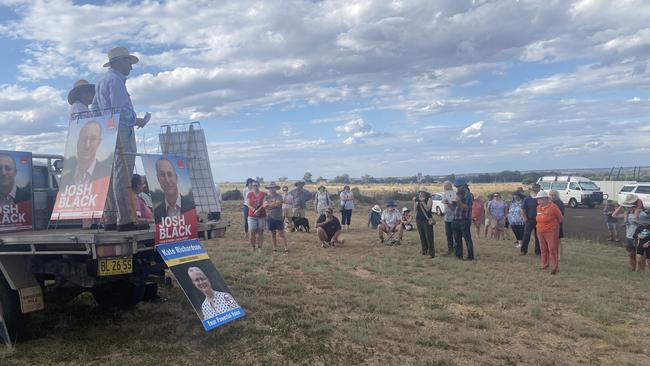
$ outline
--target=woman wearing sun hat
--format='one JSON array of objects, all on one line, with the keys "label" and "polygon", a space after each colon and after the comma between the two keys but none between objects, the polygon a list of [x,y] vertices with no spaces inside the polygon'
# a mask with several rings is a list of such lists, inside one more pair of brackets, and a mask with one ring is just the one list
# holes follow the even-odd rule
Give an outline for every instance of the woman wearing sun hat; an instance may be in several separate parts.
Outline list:
[{"label": "woman wearing sun hat", "polygon": [[550,197],[546,191],[539,191],[535,197],[537,202],[536,231],[540,242],[541,256],[541,269],[546,269],[549,265],[549,256],[552,269],[551,274],[557,274],[559,263],[559,244],[560,240],[559,235],[560,224],[563,220],[563,216],[558,207],[554,203],[550,201]]},{"label": "woman wearing sun hat", "polygon": [[380,206],[376,204],[369,211],[368,217],[368,221],[367,226],[374,230],[376,230],[378,227],[381,221],[381,213],[382,211]]},{"label": "woman wearing sun hat", "polygon": [[314,204],[317,215],[323,215],[326,208],[331,207],[331,202],[329,194],[325,186],[322,185],[318,187],[318,190],[315,196]]},{"label": "woman wearing sun hat", "polygon": [[629,261],[632,271],[636,270],[637,266],[636,255],[636,247],[634,238],[634,234],[640,223],[650,220],[648,216],[643,210],[643,203],[635,194],[631,193],[625,196],[624,199],[619,201],[619,205],[612,214],[613,217],[619,217],[623,213],[623,221],[626,228],[626,235],[625,244],[629,257]]},{"label": "woman wearing sun hat", "polygon": [[95,84],[90,84],[87,80],[80,79],[74,83],[73,87],[68,94],[67,99],[70,106],[70,114],[71,118],[79,113],[89,111],[89,107],[92,103],[93,99],[95,95]]}]

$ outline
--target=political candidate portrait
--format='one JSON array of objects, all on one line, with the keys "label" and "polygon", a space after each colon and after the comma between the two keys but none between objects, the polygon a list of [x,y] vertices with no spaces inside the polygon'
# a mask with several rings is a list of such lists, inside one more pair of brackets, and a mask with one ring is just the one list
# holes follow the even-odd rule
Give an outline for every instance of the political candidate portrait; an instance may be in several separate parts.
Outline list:
[{"label": "political candidate portrait", "polygon": [[156,170],[156,176],[162,190],[162,192],[158,191],[153,193],[153,200],[156,206],[154,210],[155,223],[160,223],[163,217],[172,217],[179,216],[196,207],[192,198],[186,197],[180,194],[178,184],[178,176],[173,164],[167,158],[162,158],[157,160],[155,164]]},{"label": "political candidate portrait", "polygon": [[209,319],[239,307],[239,306],[233,297],[228,293],[215,290],[210,280],[201,268],[194,266],[188,268],[187,273],[192,283],[205,297],[201,305],[202,320]]},{"label": "political candidate portrait", "polygon": [[18,187],[16,184],[16,179],[18,171],[15,159],[11,155],[5,154],[0,154],[0,205],[6,205],[18,203],[31,200],[30,188],[29,185],[22,187]]},{"label": "political candidate portrait", "polygon": [[70,157],[66,157],[64,164],[65,173],[62,177],[62,181],[64,185],[75,184],[87,184],[98,179],[111,176],[111,163],[104,161],[99,161],[96,156],[102,140],[102,128],[99,122],[95,121],[89,121],[80,130],[76,146],[76,156]]}]

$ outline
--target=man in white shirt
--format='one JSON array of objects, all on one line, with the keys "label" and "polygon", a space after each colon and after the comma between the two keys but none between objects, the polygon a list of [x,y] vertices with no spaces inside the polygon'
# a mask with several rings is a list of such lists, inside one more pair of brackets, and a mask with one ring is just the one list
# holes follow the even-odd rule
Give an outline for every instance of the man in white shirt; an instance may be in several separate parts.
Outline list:
[{"label": "man in white shirt", "polygon": [[102,129],[99,123],[91,120],[84,125],[81,129],[77,140],[76,151],[76,156],[69,157],[65,159],[64,164],[66,168],[66,174],[62,176],[62,185],[79,184],[88,184],[95,180],[109,176],[111,173],[111,167],[109,163],[105,161],[98,161],[96,157],[97,150],[101,144],[102,138]]},{"label": "man in white shirt", "polygon": [[442,192],[442,201],[444,209],[444,215],[445,231],[447,242],[448,249],[447,256],[454,252],[454,243],[452,225],[454,214],[454,210],[451,206],[451,204],[454,200],[457,192],[453,191],[453,186],[451,181],[445,181],[443,184],[444,192]]},{"label": "man in white shirt", "polygon": [[155,207],[154,212],[155,222],[160,223],[163,217],[172,217],[179,216],[190,210],[195,208],[193,200],[181,195],[178,189],[178,177],[175,169],[171,162],[165,158],[161,158],[156,163],[156,175],[159,183],[163,191],[164,199]]},{"label": "man in white shirt", "polygon": [[391,200],[387,204],[387,208],[382,212],[381,217],[381,222],[378,228],[378,232],[381,244],[385,243],[384,242],[384,233],[391,235],[391,234],[396,233],[398,234],[398,238],[395,243],[399,245],[401,243],[403,232],[402,221],[402,217],[400,213],[396,208],[395,202]]},{"label": "man in white shirt", "polygon": [[17,187],[15,181],[18,174],[16,163],[12,156],[5,154],[0,154],[0,206],[15,204],[21,202],[31,200],[31,194],[28,187]]}]

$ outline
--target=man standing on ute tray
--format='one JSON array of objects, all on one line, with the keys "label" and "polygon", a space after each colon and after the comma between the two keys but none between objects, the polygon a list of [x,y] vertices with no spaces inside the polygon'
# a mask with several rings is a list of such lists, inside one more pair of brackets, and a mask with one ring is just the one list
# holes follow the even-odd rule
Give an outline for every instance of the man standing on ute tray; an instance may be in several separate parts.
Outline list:
[{"label": "man standing on ute tray", "polygon": [[135,155],[137,151],[133,126],[144,127],[149,119],[149,114],[143,118],[137,117],[125,84],[127,77],[132,69],[132,65],[138,63],[139,59],[123,47],[115,47],[108,52],[108,62],[102,66],[109,68],[104,77],[97,82],[95,88],[95,95],[92,105],[92,111],[99,111],[109,108],[119,109],[119,126],[111,181],[109,188],[104,216],[106,221],[105,230],[129,231],[147,229],[148,225],[138,224],[133,205],[130,183],[135,163]]}]

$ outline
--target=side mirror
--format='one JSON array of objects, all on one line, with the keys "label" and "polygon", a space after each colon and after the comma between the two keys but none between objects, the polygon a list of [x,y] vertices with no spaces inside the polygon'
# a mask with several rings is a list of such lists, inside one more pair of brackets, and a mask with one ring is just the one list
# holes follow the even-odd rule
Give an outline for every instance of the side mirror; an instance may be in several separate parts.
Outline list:
[{"label": "side mirror", "polygon": [[63,161],[62,159],[58,159],[53,162],[53,166],[56,172],[62,172],[63,166]]}]

